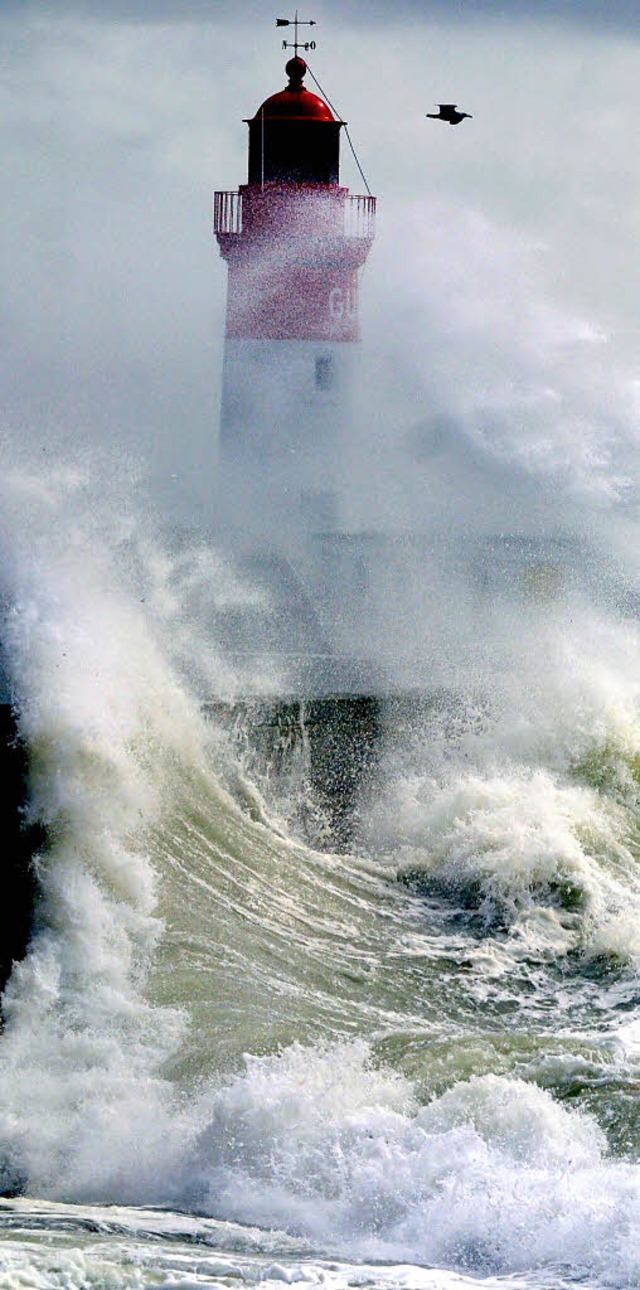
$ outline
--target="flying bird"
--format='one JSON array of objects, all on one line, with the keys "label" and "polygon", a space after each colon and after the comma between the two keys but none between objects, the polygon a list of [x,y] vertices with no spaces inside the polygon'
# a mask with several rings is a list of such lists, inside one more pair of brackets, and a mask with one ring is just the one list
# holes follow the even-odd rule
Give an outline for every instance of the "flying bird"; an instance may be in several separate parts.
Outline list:
[{"label": "flying bird", "polygon": [[451,125],[456,125],[466,118],[471,118],[471,114],[458,111],[456,104],[439,104],[439,113],[427,113],[426,116],[431,119],[440,120],[447,122]]}]

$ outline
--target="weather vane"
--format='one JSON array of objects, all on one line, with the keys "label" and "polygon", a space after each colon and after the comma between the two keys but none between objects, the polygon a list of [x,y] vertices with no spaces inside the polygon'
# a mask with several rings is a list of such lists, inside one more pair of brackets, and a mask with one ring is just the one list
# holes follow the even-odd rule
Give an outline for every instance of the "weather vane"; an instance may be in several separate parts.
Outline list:
[{"label": "weather vane", "polygon": [[296,57],[298,54],[300,48],[306,52],[315,50],[316,44],[315,40],[303,41],[299,41],[298,36],[298,28],[302,26],[307,26],[312,27],[316,25],[315,20],[299,20],[298,15],[297,9],[294,19],[282,18],[276,18],[276,26],[279,28],[294,25],[294,42],[289,42],[283,39],[282,48],[285,50],[289,48],[293,48]]}]

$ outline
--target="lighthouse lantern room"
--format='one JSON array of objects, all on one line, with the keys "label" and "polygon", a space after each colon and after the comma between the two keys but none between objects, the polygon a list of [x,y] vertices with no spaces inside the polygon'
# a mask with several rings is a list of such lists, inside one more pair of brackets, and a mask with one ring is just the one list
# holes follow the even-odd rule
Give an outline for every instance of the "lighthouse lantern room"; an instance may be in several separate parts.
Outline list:
[{"label": "lighthouse lantern room", "polygon": [[297,24],[295,54],[287,63],[288,86],[265,100],[249,121],[248,181],[235,192],[214,193],[214,233],[228,268],[228,280],[219,461],[219,508],[223,525],[250,544],[265,544],[293,555],[316,535],[340,531],[345,522],[344,442],[349,420],[355,356],[359,342],[358,278],[374,236],[375,197],[350,194],[339,182],[340,142],[344,126],[324,100],[303,85],[308,66],[299,55]]}]

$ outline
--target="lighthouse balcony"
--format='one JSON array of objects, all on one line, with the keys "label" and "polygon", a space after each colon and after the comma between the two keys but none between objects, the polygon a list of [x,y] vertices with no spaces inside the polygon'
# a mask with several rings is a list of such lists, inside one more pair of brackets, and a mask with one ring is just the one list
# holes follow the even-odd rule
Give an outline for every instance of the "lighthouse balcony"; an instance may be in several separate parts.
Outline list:
[{"label": "lighthouse balcony", "polygon": [[347,189],[336,186],[288,184],[279,183],[262,185],[251,184],[243,186],[239,191],[219,191],[214,193],[214,233],[223,256],[233,255],[240,241],[261,238],[278,239],[296,237],[323,237],[343,239],[368,251],[375,234],[376,198],[370,195],[350,194]]}]

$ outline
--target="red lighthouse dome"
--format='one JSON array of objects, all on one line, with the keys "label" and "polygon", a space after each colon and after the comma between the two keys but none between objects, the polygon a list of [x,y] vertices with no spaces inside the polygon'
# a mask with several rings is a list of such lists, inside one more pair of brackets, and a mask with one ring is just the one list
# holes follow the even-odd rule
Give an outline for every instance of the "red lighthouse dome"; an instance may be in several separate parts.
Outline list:
[{"label": "red lighthouse dome", "polygon": [[292,91],[288,88],[267,98],[256,113],[256,118],[263,116],[272,118],[293,118],[326,121],[333,121],[334,117],[325,102],[318,96],[307,90],[303,85]]},{"label": "red lighthouse dome", "polygon": [[285,69],[290,78],[288,86],[283,90],[267,98],[258,110],[255,120],[263,116],[273,118],[294,118],[319,121],[333,122],[334,118],[330,109],[323,99],[307,90],[301,82],[307,70],[306,62],[298,56],[288,61]]}]

